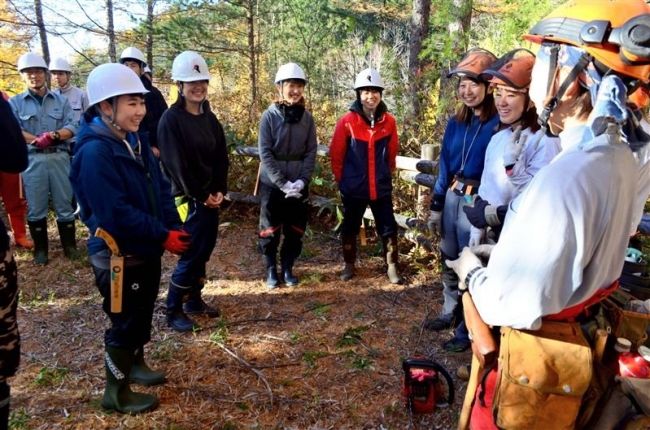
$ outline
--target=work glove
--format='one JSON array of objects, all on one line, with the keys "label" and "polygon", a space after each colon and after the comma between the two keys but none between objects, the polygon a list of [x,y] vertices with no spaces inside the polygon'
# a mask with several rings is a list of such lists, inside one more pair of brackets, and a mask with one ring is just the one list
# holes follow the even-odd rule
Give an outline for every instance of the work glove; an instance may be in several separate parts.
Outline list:
[{"label": "work glove", "polygon": [[40,149],[43,149],[48,147],[54,143],[54,141],[49,132],[44,132],[37,136],[32,143],[35,146]]},{"label": "work glove", "polygon": [[462,251],[458,259],[454,260],[445,260],[445,264],[457,274],[459,279],[459,290],[466,291],[468,287],[465,282],[468,274],[478,268],[484,267],[483,266],[479,258],[471,251],[469,247],[465,247]]},{"label": "work glove", "polygon": [[427,221],[427,225],[431,235],[433,235],[436,233],[441,234],[442,211],[437,211],[431,210],[430,215]]},{"label": "work glove", "polygon": [[291,192],[293,191],[294,183],[290,181],[287,181],[280,189],[282,192],[286,194]]},{"label": "work glove", "polygon": [[484,200],[478,195],[476,195],[472,206],[468,205],[463,206],[463,210],[465,213],[470,223],[475,227],[480,229],[485,228],[489,225],[486,219],[486,207],[491,206],[488,201]]},{"label": "work glove", "polygon": [[472,226],[470,230],[470,236],[468,246],[471,248],[480,245],[484,234],[484,230]]},{"label": "work glove", "polygon": [[527,135],[521,136],[522,129],[520,124],[515,127],[511,140],[505,145],[504,150],[503,161],[507,177],[508,176],[512,176],[514,172],[514,165],[518,160],[526,141]]},{"label": "work glove", "polygon": [[305,187],[305,183],[300,178],[293,183],[293,190],[300,193],[304,188]]},{"label": "work glove", "polygon": [[165,241],[164,240],[163,246],[166,250],[174,254],[180,255],[188,249],[190,245],[190,234],[182,230],[170,230]]},{"label": "work glove", "polygon": [[290,198],[299,198],[301,197],[301,193],[297,191],[293,190],[289,191],[291,192],[286,193],[285,198],[289,199]]},{"label": "work glove", "polygon": [[492,251],[494,247],[494,244],[481,244],[481,245],[470,247],[470,249],[479,259],[488,260],[489,260]]}]

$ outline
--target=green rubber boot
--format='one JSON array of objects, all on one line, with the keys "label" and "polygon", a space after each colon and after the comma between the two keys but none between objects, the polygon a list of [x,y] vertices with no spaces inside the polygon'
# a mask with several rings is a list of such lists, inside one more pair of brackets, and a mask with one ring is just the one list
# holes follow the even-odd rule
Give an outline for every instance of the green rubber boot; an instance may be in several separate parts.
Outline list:
[{"label": "green rubber boot", "polygon": [[130,382],[133,383],[145,386],[152,386],[162,384],[167,380],[164,372],[156,371],[152,370],[146,363],[144,359],[144,347],[138,347],[134,353],[134,362],[129,377]]},{"label": "green rubber boot", "polygon": [[158,404],[158,400],[155,396],[147,394],[134,392],[129,388],[129,381],[126,375],[130,375],[134,360],[134,355],[132,350],[117,348],[106,346],[105,358],[106,374],[106,386],[101,405],[105,409],[127,414],[139,414],[154,409]]}]

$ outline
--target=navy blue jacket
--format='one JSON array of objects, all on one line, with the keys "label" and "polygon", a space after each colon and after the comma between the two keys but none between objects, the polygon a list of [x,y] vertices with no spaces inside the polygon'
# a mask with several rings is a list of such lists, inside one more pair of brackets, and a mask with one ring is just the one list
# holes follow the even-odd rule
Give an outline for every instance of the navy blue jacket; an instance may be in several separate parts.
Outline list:
[{"label": "navy blue jacket", "polygon": [[[83,123],[77,139],[70,177],[77,200],[81,208],[81,218],[92,234],[100,226],[114,237],[123,255],[134,255],[142,257],[159,256],[163,253],[163,244],[170,229],[178,229],[182,225],[172,200],[169,182],[163,177],[157,161],[146,143],[142,143],[140,160],[133,159],[124,141],[119,140],[97,116],[90,123]],[[92,255],[107,248],[103,240],[91,236],[88,242],[88,254]],[[133,143],[138,136],[129,133],[128,139]]]},{"label": "navy blue jacket", "polygon": [[[455,117],[450,118],[444,134],[438,167],[438,176],[433,191],[434,195],[432,199],[431,210],[442,210],[446,192],[452,182],[454,175],[460,171],[464,155],[466,159],[462,173],[464,178],[480,181],[484,166],[485,154],[488,145],[499,124],[499,118],[496,114],[484,122],[480,122],[478,115],[472,117],[469,123],[459,123]],[[465,152],[463,155],[463,146],[465,146]]]}]

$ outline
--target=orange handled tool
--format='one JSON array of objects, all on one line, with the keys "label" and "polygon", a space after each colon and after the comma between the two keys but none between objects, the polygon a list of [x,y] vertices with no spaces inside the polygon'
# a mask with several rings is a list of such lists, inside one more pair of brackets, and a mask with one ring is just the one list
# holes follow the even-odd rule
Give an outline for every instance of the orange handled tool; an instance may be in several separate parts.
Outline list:
[{"label": "orange handled tool", "polygon": [[95,232],[95,236],[104,240],[108,247],[111,253],[110,266],[111,277],[110,296],[110,309],[112,313],[121,313],[122,311],[123,274],[124,266],[124,258],[120,253],[117,243],[113,237],[105,230],[100,227],[98,227]]}]

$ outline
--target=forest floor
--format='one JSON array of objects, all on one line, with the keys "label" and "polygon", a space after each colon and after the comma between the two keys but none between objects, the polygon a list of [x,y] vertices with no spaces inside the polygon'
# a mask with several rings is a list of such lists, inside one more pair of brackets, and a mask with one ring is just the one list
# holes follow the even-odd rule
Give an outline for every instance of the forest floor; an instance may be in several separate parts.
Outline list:
[{"label": "forest floor", "polygon": [[[338,274],[342,264],[339,242],[328,221],[313,218],[305,240],[303,254],[294,271],[302,281],[297,287],[269,290],[262,281],[265,272],[256,249],[257,207],[235,204],[222,214],[219,240],[208,266],[208,280],[204,293],[206,301],[221,308],[222,319],[198,318],[202,330],[187,334],[175,333],[166,326],[164,304],[167,284],[177,258],[165,253],[160,295],[156,303],[151,341],[145,349],[150,366],[167,372],[168,382],[155,388],[136,388],[159,396],[160,406],[154,411],[137,417],[106,412],[99,406],[104,386],[103,333],[108,323],[86,257],[74,262],[63,258],[53,221],[50,225],[50,263],[43,268],[33,265],[30,252],[15,251],[19,272],[20,299],[18,315],[22,341],[21,367],[12,380],[11,427],[17,429],[402,429],[455,429],[466,384],[454,376],[458,366],[470,362],[470,352],[451,354],[441,348],[442,342],[450,337],[450,331],[436,333],[421,329],[424,320],[437,315],[443,302],[436,260],[431,256],[400,241],[404,285],[391,285],[386,279],[378,245],[372,236],[361,251],[358,275],[350,282],[339,281]],[[402,396],[402,360],[417,354],[433,358],[449,370],[456,382],[456,403],[431,415],[411,416],[405,408]]]}]

